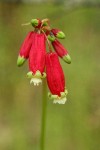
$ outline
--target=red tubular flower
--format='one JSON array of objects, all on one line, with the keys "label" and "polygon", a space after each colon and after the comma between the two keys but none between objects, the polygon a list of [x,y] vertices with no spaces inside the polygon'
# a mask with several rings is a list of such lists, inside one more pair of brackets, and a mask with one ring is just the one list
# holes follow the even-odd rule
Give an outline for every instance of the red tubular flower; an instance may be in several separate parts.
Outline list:
[{"label": "red tubular flower", "polygon": [[23,64],[25,61],[29,56],[29,54],[32,44],[34,32],[32,31],[30,32],[29,32],[24,41],[20,49],[19,56],[18,55],[17,65],[19,66],[23,65]]},{"label": "red tubular flower", "polygon": [[68,49],[67,51],[62,44],[57,40],[56,40],[52,42],[53,47],[56,52],[58,55],[59,56],[66,62],[69,64],[71,63],[71,59],[68,53]]},{"label": "red tubular flower", "polygon": [[54,53],[47,53],[46,56],[46,68],[47,80],[48,86],[52,94],[49,93],[49,97],[52,99],[54,99],[53,103],[54,102],[55,103],[64,104],[66,101],[67,89],[66,91],[65,85],[65,81],[64,74],[59,61],[57,54],[53,52]]},{"label": "red tubular flower", "polygon": [[51,31],[54,35],[55,36],[58,38],[63,39],[65,38],[65,35],[61,30],[57,29],[52,29]]},{"label": "red tubular flower", "polygon": [[31,84],[33,81],[34,85],[39,85],[40,82],[41,84],[42,80],[40,80],[46,76],[45,72],[44,74],[45,62],[45,58],[46,50],[46,46],[45,42],[46,44],[46,39],[44,34],[42,33],[38,34],[40,33],[35,33],[34,37],[33,38],[33,43],[30,51],[29,58],[29,66],[30,72],[27,73],[29,74],[27,74],[29,78],[32,78],[30,82]]}]

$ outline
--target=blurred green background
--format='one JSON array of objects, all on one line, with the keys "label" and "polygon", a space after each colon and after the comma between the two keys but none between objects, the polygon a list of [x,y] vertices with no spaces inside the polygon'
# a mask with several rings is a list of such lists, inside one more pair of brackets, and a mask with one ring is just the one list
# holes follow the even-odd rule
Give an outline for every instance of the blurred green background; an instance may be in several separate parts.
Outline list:
[{"label": "blurred green background", "polygon": [[1,0],[0,5],[0,150],[39,150],[40,138],[41,117],[42,107],[43,86],[35,87],[29,84],[29,80],[26,78],[26,74],[28,71],[28,63],[26,62],[23,67],[19,68],[16,66],[16,62],[21,44],[25,37],[28,32],[34,29],[30,26],[26,26],[22,27],[21,24],[28,22],[33,18],[49,18],[51,21],[52,27],[56,27],[61,29],[66,35],[66,39],[61,41],[68,50],[72,59],[72,65],[65,64],[61,59],[61,63],[64,70],[66,81],[68,91],[69,91],[67,104],[63,105],[54,105],[47,97],[47,109],[46,132],[45,150],[100,150],[100,0],[89,0],[85,1],[79,0],[60,0],[56,1],[52,0],[45,1],[41,0],[36,1],[6,0],[5,1]]}]

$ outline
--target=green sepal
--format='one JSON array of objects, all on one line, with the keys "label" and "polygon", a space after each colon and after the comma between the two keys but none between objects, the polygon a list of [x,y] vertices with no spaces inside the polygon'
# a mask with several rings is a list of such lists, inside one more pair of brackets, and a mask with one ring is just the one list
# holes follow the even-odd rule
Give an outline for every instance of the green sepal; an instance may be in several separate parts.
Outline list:
[{"label": "green sepal", "polygon": [[66,96],[68,93],[67,89],[65,87],[65,89],[66,90],[64,91]]},{"label": "green sepal", "polygon": [[42,77],[43,78],[45,78],[46,77],[46,73],[44,71]]},{"label": "green sepal", "polygon": [[24,56],[20,56],[19,54],[17,61],[17,66],[19,67],[23,65],[26,59],[25,60]]},{"label": "green sepal", "polygon": [[56,37],[55,39],[55,36],[48,35],[49,42],[50,41],[52,42],[55,41]]},{"label": "green sepal", "polygon": [[38,20],[36,19],[32,19],[31,22],[32,26],[34,27],[38,26]]},{"label": "green sepal", "polygon": [[34,77],[33,76],[33,73],[31,71],[27,73],[27,77],[30,78]]},{"label": "green sepal", "polygon": [[58,95],[53,95],[50,93],[48,93],[48,97],[52,100],[58,98]]},{"label": "green sepal", "polygon": [[71,58],[69,54],[66,55],[61,58],[67,63],[70,64],[71,62]]},{"label": "green sepal", "polygon": [[34,75],[32,71],[31,71],[27,73],[27,77],[30,78],[41,78],[42,79],[46,77],[46,73],[44,71],[42,76],[41,72],[39,71],[38,69]]},{"label": "green sepal", "polygon": [[34,75],[34,77],[41,78],[41,73],[38,69]]},{"label": "green sepal", "polygon": [[47,22],[43,22],[43,26],[48,26],[48,23]]},{"label": "green sepal", "polygon": [[60,39],[64,39],[65,38],[65,34],[61,31],[59,31],[56,36],[56,37]]},{"label": "green sepal", "polygon": [[65,92],[61,92],[60,95],[61,93],[61,97],[65,97],[66,96]]},{"label": "green sepal", "polygon": [[60,93],[61,96],[59,97],[58,95],[54,95],[49,92],[48,95],[48,96],[51,100],[58,99],[60,100],[61,99],[67,96],[68,92],[66,88],[65,87],[65,91]]}]

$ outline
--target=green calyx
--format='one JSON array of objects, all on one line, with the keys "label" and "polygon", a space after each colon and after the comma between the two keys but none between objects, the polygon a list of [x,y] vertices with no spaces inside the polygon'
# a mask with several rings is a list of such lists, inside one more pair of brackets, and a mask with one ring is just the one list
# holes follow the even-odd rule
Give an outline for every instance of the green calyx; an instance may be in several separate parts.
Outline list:
[{"label": "green calyx", "polygon": [[48,26],[48,23],[47,22],[43,22],[43,25],[41,26]]},{"label": "green calyx", "polygon": [[24,56],[20,56],[19,54],[17,61],[17,66],[19,67],[23,65],[26,59],[25,60]]},{"label": "green calyx", "polygon": [[48,97],[52,100],[56,99],[60,99],[59,100],[67,96],[68,92],[66,88],[65,87],[65,91],[60,93],[61,96],[59,97],[58,95],[54,95],[50,93],[48,93]]},{"label": "green calyx", "polygon": [[34,27],[38,26],[38,22],[39,23],[37,19],[32,19],[31,22],[32,26]]},{"label": "green calyx", "polygon": [[55,39],[55,36],[48,35],[49,42],[50,41],[52,42],[55,41],[56,37]]},{"label": "green calyx", "polygon": [[60,39],[64,39],[65,38],[65,34],[61,31],[59,31],[56,36],[56,37]]},{"label": "green calyx", "polygon": [[46,77],[46,73],[44,71],[42,75],[41,73],[38,69],[34,75],[32,71],[31,73],[31,71],[27,73],[27,77],[30,78],[41,78],[42,79]]},{"label": "green calyx", "polygon": [[61,58],[67,63],[70,64],[71,62],[71,58],[69,54],[66,55]]}]

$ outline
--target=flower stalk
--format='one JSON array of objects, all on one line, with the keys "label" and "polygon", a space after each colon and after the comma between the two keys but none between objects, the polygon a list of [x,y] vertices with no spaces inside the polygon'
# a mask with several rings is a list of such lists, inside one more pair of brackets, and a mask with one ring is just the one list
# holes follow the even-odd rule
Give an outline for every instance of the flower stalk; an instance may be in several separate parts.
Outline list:
[{"label": "flower stalk", "polygon": [[42,31],[46,38],[48,46],[50,52],[52,52],[52,47],[50,42],[48,38],[47,37],[46,33],[45,33],[43,29]]},{"label": "flower stalk", "polygon": [[47,91],[46,81],[44,81],[43,86],[42,95],[43,93],[42,100],[42,112],[41,125],[41,129],[40,142],[40,150],[44,150],[45,148],[45,137],[46,133],[45,135],[46,131],[46,122],[47,108],[47,95],[45,94]]}]

